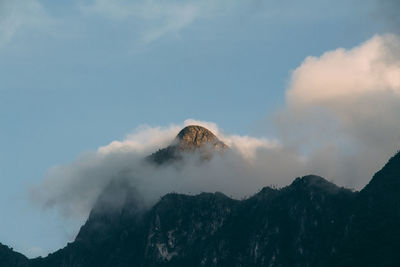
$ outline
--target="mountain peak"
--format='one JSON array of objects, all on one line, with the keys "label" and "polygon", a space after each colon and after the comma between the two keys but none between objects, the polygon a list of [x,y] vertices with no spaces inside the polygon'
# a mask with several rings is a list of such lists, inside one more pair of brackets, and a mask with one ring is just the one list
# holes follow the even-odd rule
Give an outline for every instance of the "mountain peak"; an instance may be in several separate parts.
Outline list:
[{"label": "mountain peak", "polygon": [[398,210],[400,216],[400,199],[396,197],[400,189],[400,152],[396,152],[398,153],[390,159],[381,170],[380,170],[374,175],[372,179],[361,191],[362,195],[366,196],[369,200],[374,199],[375,204],[380,203],[382,204],[381,208],[389,209]]},{"label": "mountain peak", "polygon": [[184,140],[189,138],[193,140],[195,139],[192,139],[199,136],[202,139],[210,140],[211,139],[215,139],[216,137],[211,131],[204,127],[196,125],[190,125],[185,127],[178,133],[177,138]]},{"label": "mountain peak", "polygon": [[151,161],[160,164],[182,158],[182,152],[192,152],[199,151],[202,159],[209,159],[214,151],[220,152],[229,147],[224,143],[218,139],[216,135],[206,128],[201,126],[195,125],[189,125],[182,129],[177,135],[174,142],[169,146],[165,148],[159,150],[148,157]]},{"label": "mountain peak", "polygon": [[224,143],[219,140],[211,131],[204,127],[196,125],[187,126],[180,131],[176,137],[178,143],[178,147],[182,150],[186,151],[189,150],[193,150],[197,148],[201,147],[205,145],[210,145],[218,149],[224,148],[228,147]]},{"label": "mountain peak", "polygon": [[347,190],[334,184],[319,176],[315,175],[307,175],[305,176],[296,178],[293,182],[289,187],[291,188],[298,189],[306,189],[321,190],[325,192],[331,193],[335,193]]}]

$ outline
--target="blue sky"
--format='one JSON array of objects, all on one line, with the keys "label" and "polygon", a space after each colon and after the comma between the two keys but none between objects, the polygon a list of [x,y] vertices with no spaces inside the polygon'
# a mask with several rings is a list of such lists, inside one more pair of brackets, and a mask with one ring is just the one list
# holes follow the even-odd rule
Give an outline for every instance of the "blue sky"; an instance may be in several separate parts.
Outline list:
[{"label": "blue sky", "polygon": [[291,73],[309,56],[317,56],[340,47],[351,48],[386,30],[385,25],[378,18],[372,1],[289,1],[261,0],[239,1],[98,1],[0,0],[0,191],[0,241],[30,256],[44,255],[61,247],[71,239],[81,221],[66,222],[55,211],[44,211],[31,204],[27,192],[31,186],[41,180],[50,167],[73,161],[82,151],[89,151],[123,137],[138,126],[145,124],[153,126],[180,123],[188,118],[215,122],[227,132],[243,135],[274,137],[273,133],[265,122],[273,112],[283,107]]}]

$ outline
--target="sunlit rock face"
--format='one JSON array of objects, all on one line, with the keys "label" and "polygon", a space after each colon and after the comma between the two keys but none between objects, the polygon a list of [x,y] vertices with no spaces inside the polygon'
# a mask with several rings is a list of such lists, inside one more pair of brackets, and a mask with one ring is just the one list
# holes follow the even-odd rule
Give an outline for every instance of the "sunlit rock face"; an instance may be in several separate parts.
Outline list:
[{"label": "sunlit rock face", "polygon": [[184,128],[179,132],[176,138],[178,142],[177,146],[184,151],[192,151],[198,148],[208,145],[217,150],[222,150],[228,147],[222,142],[210,131],[204,127],[200,126],[191,125]]},{"label": "sunlit rock face", "polygon": [[151,162],[158,164],[162,164],[175,161],[180,160],[186,155],[192,155],[199,156],[202,160],[206,160],[211,158],[214,153],[220,153],[229,147],[227,145],[218,139],[218,137],[209,130],[201,126],[194,125],[190,125],[182,129],[178,134],[175,139],[170,146],[159,150],[148,157],[147,159]]}]

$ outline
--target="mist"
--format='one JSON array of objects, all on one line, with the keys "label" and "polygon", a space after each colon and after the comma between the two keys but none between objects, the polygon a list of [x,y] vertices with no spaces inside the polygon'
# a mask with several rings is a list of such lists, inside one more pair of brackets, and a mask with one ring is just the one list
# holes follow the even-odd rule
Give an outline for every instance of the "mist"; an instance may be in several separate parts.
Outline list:
[{"label": "mist", "polygon": [[[400,147],[400,60],[399,37],[395,35],[373,36],[375,37],[349,50],[341,48],[316,57],[308,57],[292,72],[290,82],[286,92],[286,104],[267,120],[275,130],[275,138],[257,138],[226,133],[214,123],[189,119],[179,125],[153,127],[141,126],[123,140],[115,141],[92,152],[84,153],[70,164],[54,167],[48,171],[43,181],[30,190],[31,199],[40,207],[46,209],[55,209],[66,217],[86,218],[100,194],[113,179],[124,178],[136,189],[146,206],[151,206],[162,196],[171,192],[194,194],[202,192],[220,192],[237,199],[249,197],[266,186],[282,187],[290,184],[295,178],[309,174],[319,175],[338,185],[361,190],[371,178]],[[159,149],[168,146],[183,127],[192,124],[200,125],[209,129],[231,148],[224,153],[215,155],[208,161],[201,161],[193,155],[173,164],[159,166],[146,162],[144,158]]]},{"label": "mist", "polygon": [[[277,144],[269,140],[223,134],[215,124],[206,122],[191,120],[187,120],[181,125],[173,125],[162,128],[141,127],[124,141],[115,141],[106,146],[100,148],[95,152],[83,154],[73,162],[65,166],[57,166],[49,170],[43,182],[31,190],[31,196],[36,203],[45,208],[56,208],[65,216],[87,216],[99,195],[112,180],[122,178],[127,180],[143,198],[146,205],[151,205],[162,196],[170,192],[175,192],[189,194],[196,194],[202,192],[222,192],[235,198],[242,198],[250,195],[268,184],[285,184],[291,181],[285,179],[292,177],[298,168],[288,168],[284,171],[271,166],[279,166],[284,159],[291,166],[300,165],[301,159],[285,151]],[[187,154],[183,160],[171,164],[157,165],[146,161],[145,157],[171,143],[181,128],[191,124],[202,125],[215,133],[231,148],[221,155],[217,153],[208,161],[201,160],[195,155]],[[265,162],[270,162],[266,167]]]}]

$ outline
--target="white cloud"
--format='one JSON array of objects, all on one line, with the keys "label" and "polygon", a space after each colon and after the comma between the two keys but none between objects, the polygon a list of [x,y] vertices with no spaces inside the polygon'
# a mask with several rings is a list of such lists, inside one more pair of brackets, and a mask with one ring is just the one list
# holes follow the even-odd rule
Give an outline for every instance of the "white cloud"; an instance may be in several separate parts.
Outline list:
[{"label": "white cloud", "polygon": [[294,72],[292,77],[291,86],[287,94],[287,98],[289,106],[302,106],[318,104],[332,106],[331,104],[337,104],[337,99],[350,98],[357,98],[361,95],[373,93],[394,93],[400,97],[400,67],[398,58],[391,58],[395,51],[388,51],[388,48],[394,48],[391,44],[399,43],[398,37],[391,35],[385,36],[376,36],[361,45],[350,50],[340,49],[328,52],[319,57],[308,57]]},{"label": "white cloud", "polygon": [[0,46],[8,42],[16,35],[19,30],[26,28],[34,28],[39,26],[43,24],[48,19],[43,8],[40,3],[36,0],[22,0],[18,1],[12,0],[0,0]]},{"label": "white cloud", "polygon": [[114,141],[107,145],[99,148],[98,152],[102,154],[107,154],[117,152],[123,152],[121,151],[130,152],[135,151],[136,153],[149,154],[160,148],[168,146],[173,139],[180,130],[184,127],[190,125],[200,125],[209,129],[217,135],[220,136],[221,134],[218,126],[214,123],[190,119],[186,119],[183,124],[179,125],[172,124],[167,127],[151,127],[147,125],[143,125],[136,128],[134,132],[126,136],[126,138],[122,141]]},{"label": "white cloud", "polygon": [[[204,191],[221,191],[236,197],[252,194],[266,184],[284,184],[288,182],[287,177],[291,179],[298,168],[287,169],[280,172],[278,161],[286,157],[289,165],[293,166],[292,161],[298,161],[297,157],[293,155],[288,156],[277,144],[266,139],[258,139],[246,136],[230,135],[222,132],[215,123],[194,120],[190,119],[179,125],[171,125],[167,127],[157,127],[141,126],[121,141],[113,141],[108,145],[101,147],[95,152],[83,154],[71,164],[56,166],[49,170],[43,182],[32,190],[33,199],[42,206],[49,208],[56,208],[63,214],[68,216],[72,215],[85,218],[92,207],[94,202],[99,194],[112,179],[123,176],[128,178],[144,197],[147,203],[151,203],[163,195],[172,191],[184,193],[198,193]],[[187,162],[178,168],[174,166],[159,168],[147,163],[143,159],[148,155],[170,144],[179,131],[184,127],[192,124],[206,127],[212,131],[222,140],[232,147],[231,151],[222,157],[217,155],[210,161],[199,165],[195,159],[187,159]],[[263,160],[269,161],[264,164]]]},{"label": "white cloud", "polygon": [[[400,142],[400,85],[398,80],[400,76],[399,41],[396,36],[386,35],[375,37],[361,45],[350,50],[340,49],[326,53],[319,57],[307,58],[293,73],[290,85],[287,92],[287,106],[277,113],[275,124],[279,131],[278,140],[232,135],[223,131],[214,123],[188,119],[183,124],[164,127],[142,126],[121,141],[114,141],[92,153],[86,153],[70,164],[52,168],[45,177],[44,181],[33,190],[34,200],[43,206],[57,209],[68,215],[72,214],[85,217],[99,194],[110,181],[116,177],[127,177],[150,204],[168,192],[195,193],[203,191],[213,192],[220,191],[238,198],[253,194],[264,186],[274,184],[282,186],[289,184],[296,177],[312,173],[323,176],[339,185],[361,188],[369,181],[374,173],[398,150]],[[211,161],[200,164],[190,159],[184,165],[157,168],[144,162],[143,158],[158,149],[168,145],[181,128],[190,124],[201,125],[211,130],[232,148],[229,153],[214,157]]]},{"label": "white cloud", "polygon": [[133,133],[128,135],[123,141],[112,141],[109,145],[101,147],[97,150],[101,154],[107,154],[117,152],[130,152],[134,151],[139,153],[150,154],[160,148],[168,146],[179,131],[184,127],[190,125],[199,125],[208,129],[218,136],[225,143],[232,148],[237,150],[245,159],[253,159],[258,148],[273,148],[278,146],[278,142],[274,140],[270,140],[266,138],[257,138],[245,136],[225,134],[214,122],[201,121],[192,119],[187,119],[180,125],[176,125],[172,124],[167,127],[151,127],[146,125],[138,127]]},{"label": "white cloud", "polygon": [[[369,181],[371,175],[381,167],[383,163],[400,148],[400,40],[398,36],[392,35],[374,37],[361,45],[351,49],[339,49],[327,52],[319,57],[308,57],[293,73],[286,98],[287,104],[286,108],[277,114],[277,124],[280,130],[282,142],[286,145],[308,154],[312,169],[316,169],[343,184],[348,184],[359,188]],[[324,171],[320,166],[326,166]]]}]

